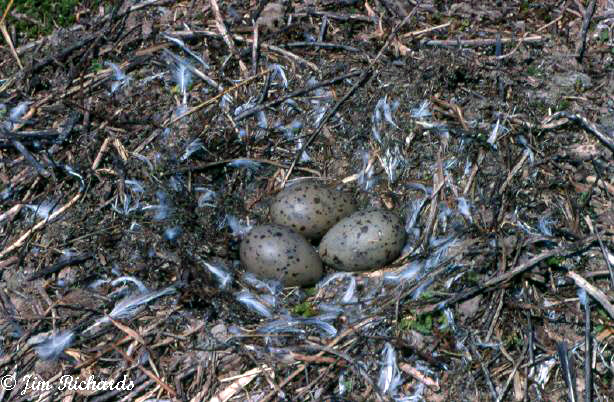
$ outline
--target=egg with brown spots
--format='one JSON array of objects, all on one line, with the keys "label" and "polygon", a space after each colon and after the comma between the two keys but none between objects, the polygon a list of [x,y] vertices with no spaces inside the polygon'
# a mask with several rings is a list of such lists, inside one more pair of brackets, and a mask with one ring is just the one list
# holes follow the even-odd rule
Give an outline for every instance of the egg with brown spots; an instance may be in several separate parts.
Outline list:
[{"label": "egg with brown spots", "polygon": [[246,270],[262,278],[277,279],[283,282],[287,286],[305,286],[314,284],[320,279],[323,273],[322,262],[315,249],[305,238],[295,231],[282,225],[269,224],[255,226],[242,241],[240,247],[240,260]]},{"label": "egg with brown spots", "polygon": [[341,220],[326,233],[319,246],[319,253],[323,262],[339,270],[346,271],[364,271],[379,268],[396,259],[404,246],[406,238],[406,234],[402,220],[392,212],[384,210],[367,210],[357,212]]},{"label": "egg with brown spots", "polygon": [[340,191],[309,181],[298,183],[285,189],[276,196],[271,205],[270,210],[271,218],[274,223],[290,227],[309,239],[319,239],[335,224],[341,219],[355,212],[357,208],[356,202],[351,194]]}]

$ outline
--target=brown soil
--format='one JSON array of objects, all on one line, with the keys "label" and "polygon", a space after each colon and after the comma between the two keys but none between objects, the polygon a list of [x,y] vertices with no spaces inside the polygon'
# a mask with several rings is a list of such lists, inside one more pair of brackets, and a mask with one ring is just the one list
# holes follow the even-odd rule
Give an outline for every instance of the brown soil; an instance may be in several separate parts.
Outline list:
[{"label": "brown soil", "polygon": [[[498,400],[585,400],[589,383],[593,401],[614,398],[613,338],[614,222],[614,5],[611,1],[479,2],[329,1],[201,1],[155,1],[117,2],[115,7],[79,11],[78,25],[32,41],[8,30],[0,51],[0,153],[1,375],[14,376],[16,388],[2,390],[6,400],[147,400],[426,400],[431,401]],[[349,303],[342,303],[351,280],[343,276],[320,288],[255,289],[238,261],[239,236],[227,225],[231,216],[243,224],[268,223],[268,201],[288,182],[309,176],[354,193],[361,207],[386,208],[415,219],[404,255],[388,266],[353,275],[357,288]],[[133,381],[132,389],[61,389],[61,376],[82,380]],[[248,290],[268,307],[268,318],[236,300],[238,292]],[[152,296],[136,308],[118,313],[123,298]],[[234,278],[225,288],[206,265],[221,267]],[[26,389],[28,378],[50,382],[51,390]],[[183,88],[175,73],[187,62],[190,79]],[[580,3],[597,3],[587,30],[581,28],[589,6]],[[417,269],[415,277],[399,277],[409,266]],[[588,312],[577,296],[588,292]],[[582,59],[578,57],[583,37],[587,42]],[[179,38],[196,57],[176,45]],[[300,159],[303,144],[310,159]]]}]

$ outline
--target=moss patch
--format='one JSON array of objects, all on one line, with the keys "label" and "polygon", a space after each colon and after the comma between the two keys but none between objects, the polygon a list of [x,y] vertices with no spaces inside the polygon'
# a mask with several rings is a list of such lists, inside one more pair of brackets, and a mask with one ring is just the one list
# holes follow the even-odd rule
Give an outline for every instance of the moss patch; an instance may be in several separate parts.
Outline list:
[{"label": "moss patch", "polygon": [[[15,0],[11,9],[23,17],[13,20],[17,32],[30,38],[51,33],[57,27],[65,27],[75,23],[75,13],[76,7],[80,4],[79,0]],[[7,0],[0,2],[3,11],[6,8]]]}]

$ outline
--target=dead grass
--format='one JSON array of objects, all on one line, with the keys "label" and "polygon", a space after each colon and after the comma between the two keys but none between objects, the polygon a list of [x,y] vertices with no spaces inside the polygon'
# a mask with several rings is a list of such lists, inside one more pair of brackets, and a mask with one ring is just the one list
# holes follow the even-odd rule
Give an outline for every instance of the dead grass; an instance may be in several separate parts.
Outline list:
[{"label": "dead grass", "polygon": [[[1,344],[2,395],[8,400],[250,400],[546,400],[585,399],[587,383],[593,400],[612,400],[614,200],[614,92],[611,2],[599,0],[586,33],[586,53],[578,62],[585,9],[576,2],[503,2],[498,5],[441,2],[343,1],[289,2],[282,7],[254,1],[120,2],[105,14],[81,13],[75,25],[30,42],[11,29],[16,21],[7,16],[0,56],[0,187]],[[238,264],[238,239],[227,225],[229,215],[250,224],[267,222],[268,200],[288,182],[301,177],[314,177],[353,192],[362,207],[390,208],[407,218],[411,242],[397,262],[375,271],[340,277],[320,288],[257,290]],[[270,319],[236,301],[235,294],[244,288],[269,303]],[[66,381],[111,381],[119,389],[61,388]],[[205,263],[224,268],[234,279],[224,288]],[[178,66],[187,66],[182,80],[173,75]],[[589,303],[579,303],[580,290],[587,291]],[[178,47],[180,39],[193,54]]]}]

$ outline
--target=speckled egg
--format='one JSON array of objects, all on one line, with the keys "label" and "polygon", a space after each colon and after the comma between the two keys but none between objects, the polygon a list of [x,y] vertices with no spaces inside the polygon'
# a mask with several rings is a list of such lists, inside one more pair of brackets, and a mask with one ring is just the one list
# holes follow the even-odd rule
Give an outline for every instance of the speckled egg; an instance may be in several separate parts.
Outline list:
[{"label": "speckled egg", "polygon": [[356,202],[350,194],[333,189],[314,182],[302,182],[287,188],[278,194],[273,201],[270,208],[271,219],[274,223],[290,227],[310,239],[320,238],[335,224],[341,219],[355,212],[357,208]]},{"label": "speckled egg", "polygon": [[315,249],[305,238],[295,231],[287,227],[280,225],[256,225],[242,241],[240,247],[240,259],[246,270],[262,278],[280,279],[286,286],[301,286],[312,285],[320,279],[323,273],[322,263]]},{"label": "speckled egg", "polygon": [[383,210],[367,210],[357,212],[341,220],[329,230],[320,243],[319,252],[323,262],[339,270],[346,271],[363,271],[378,268],[392,261],[398,257],[405,243],[406,234],[402,220],[394,213]]}]

